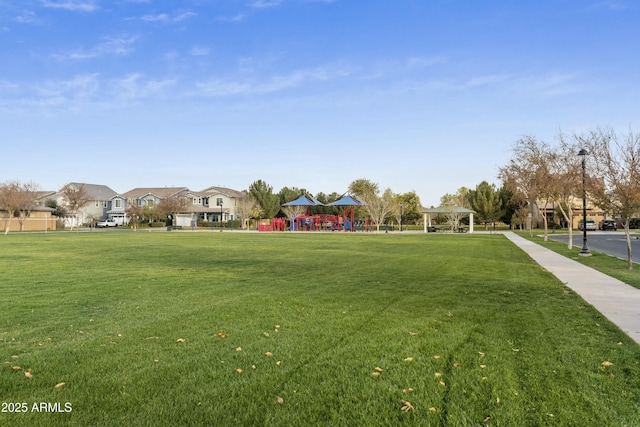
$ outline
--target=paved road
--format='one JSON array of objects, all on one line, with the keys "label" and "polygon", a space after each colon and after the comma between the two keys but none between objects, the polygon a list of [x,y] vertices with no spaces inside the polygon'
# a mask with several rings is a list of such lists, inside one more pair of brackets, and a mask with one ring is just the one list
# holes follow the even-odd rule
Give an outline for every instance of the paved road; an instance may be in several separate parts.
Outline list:
[{"label": "paved road", "polygon": [[[597,231],[587,233],[587,244],[590,250],[608,254],[627,260],[627,252],[626,239],[623,232]],[[632,232],[632,257],[634,262],[640,263],[640,241],[638,238],[640,235]],[[549,234],[549,238],[555,240],[567,243],[569,238],[566,234],[560,235]],[[573,243],[575,246],[582,247],[583,241],[582,231],[578,234],[573,236]]]}]

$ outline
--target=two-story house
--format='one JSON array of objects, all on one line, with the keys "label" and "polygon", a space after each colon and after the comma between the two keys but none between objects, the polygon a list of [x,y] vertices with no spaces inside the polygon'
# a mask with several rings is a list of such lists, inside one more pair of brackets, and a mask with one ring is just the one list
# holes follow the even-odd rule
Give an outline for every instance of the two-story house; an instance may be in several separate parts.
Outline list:
[{"label": "two-story house", "polygon": [[126,211],[130,206],[135,206],[152,209],[158,206],[163,200],[176,199],[186,199],[189,191],[187,187],[145,187],[141,188],[135,188],[122,194],[117,194],[112,197],[111,204],[111,208],[108,213],[109,217],[118,223],[125,225],[129,223],[130,219],[127,215]]},{"label": "two-story house", "polygon": [[109,202],[111,207],[107,213],[109,218],[121,225],[127,225],[130,220],[127,215],[126,211],[128,207],[133,206],[155,208],[164,200],[174,199],[179,200],[180,212],[175,212],[175,216],[172,220],[173,225],[187,227],[195,225],[200,221],[217,222],[227,222],[238,218],[238,200],[246,195],[242,192],[222,187],[210,187],[200,192],[192,191],[185,187],[172,187],[144,188],[135,188],[123,194],[114,194]]},{"label": "two-story house", "polygon": [[203,205],[209,207],[214,211],[213,215],[217,220],[226,221],[232,221],[239,218],[238,211],[239,201],[247,196],[243,192],[223,187],[211,186],[199,192],[203,198]]},{"label": "two-story house", "polygon": [[[66,184],[76,189],[83,187],[87,194],[86,203],[75,212],[69,211],[67,215],[62,219],[66,226],[73,227],[89,223],[106,218],[111,207],[111,200],[117,193],[106,185],[102,185],[73,182]],[[59,190],[53,197],[59,205],[69,207],[69,202]]]}]

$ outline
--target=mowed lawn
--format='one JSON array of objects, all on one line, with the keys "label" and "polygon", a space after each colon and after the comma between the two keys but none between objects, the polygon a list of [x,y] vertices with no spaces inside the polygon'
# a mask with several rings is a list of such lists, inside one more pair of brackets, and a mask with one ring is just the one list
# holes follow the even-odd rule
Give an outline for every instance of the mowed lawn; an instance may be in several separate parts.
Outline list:
[{"label": "mowed lawn", "polygon": [[302,426],[488,425],[501,426],[640,425],[640,347],[501,235],[460,235],[312,233],[291,234],[158,232],[96,232],[86,233],[14,234],[0,237],[0,388],[2,399],[0,425],[155,426],[211,425]]}]

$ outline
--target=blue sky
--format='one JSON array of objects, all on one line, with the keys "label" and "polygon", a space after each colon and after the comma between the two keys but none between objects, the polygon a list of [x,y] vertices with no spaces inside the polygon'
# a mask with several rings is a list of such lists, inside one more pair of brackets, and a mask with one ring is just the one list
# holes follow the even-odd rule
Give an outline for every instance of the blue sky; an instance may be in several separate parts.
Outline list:
[{"label": "blue sky", "polygon": [[551,141],[558,131],[582,131],[601,126],[640,129],[639,78],[640,3],[632,0],[459,0],[108,0],[0,0],[0,180],[34,181],[43,189],[54,190],[71,181],[108,185],[120,194],[136,187],[186,186],[197,191],[216,184],[242,190],[260,178],[278,191],[284,186],[304,188],[311,192],[344,192],[354,179],[366,178],[398,193],[416,190],[424,206],[437,205],[442,195],[486,181],[497,182],[497,168],[507,162],[512,144],[524,134]]}]

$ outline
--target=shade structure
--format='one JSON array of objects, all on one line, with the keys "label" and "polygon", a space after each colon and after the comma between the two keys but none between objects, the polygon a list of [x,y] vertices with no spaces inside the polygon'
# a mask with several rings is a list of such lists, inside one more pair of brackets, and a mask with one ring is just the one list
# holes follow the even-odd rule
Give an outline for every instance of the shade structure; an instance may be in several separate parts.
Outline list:
[{"label": "shade structure", "polygon": [[323,203],[320,202],[316,199],[309,195],[305,194],[303,194],[296,199],[292,201],[286,203],[281,206],[323,206]]},{"label": "shade structure", "polygon": [[431,227],[431,214],[456,215],[460,215],[460,217],[469,216],[469,232],[473,234],[473,216],[476,212],[470,209],[454,205],[453,203],[445,203],[444,205],[434,208],[426,209],[422,211],[424,216],[424,232],[427,233],[427,227]]},{"label": "shade structure", "polygon": [[[302,206],[306,207],[306,211],[308,216],[310,213],[310,207],[315,206],[324,206],[322,203],[313,197],[307,194],[303,194],[296,199],[292,201],[282,204],[282,207],[293,207]],[[294,223],[298,217],[297,215],[294,217],[290,218],[291,224],[291,229],[295,228],[294,227]]]},{"label": "shade structure", "polygon": [[[343,215],[346,218],[350,218],[349,226],[352,232],[354,231],[355,213],[355,206],[365,206],[366,204],[358,199],[348,194],[335,201],[327,204],[327,206],[342,206],[344,210]],[[351,207],[350,212],[348,212],[348,207]]]},{"label": "shade structure", "polygon": [[352,196],[347,194],[341,198],[333,202],[327,204],[327,206],[362,206],[366,205],[365,203]]}]

